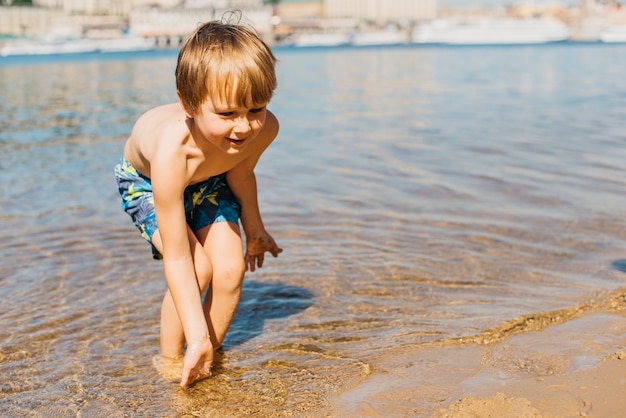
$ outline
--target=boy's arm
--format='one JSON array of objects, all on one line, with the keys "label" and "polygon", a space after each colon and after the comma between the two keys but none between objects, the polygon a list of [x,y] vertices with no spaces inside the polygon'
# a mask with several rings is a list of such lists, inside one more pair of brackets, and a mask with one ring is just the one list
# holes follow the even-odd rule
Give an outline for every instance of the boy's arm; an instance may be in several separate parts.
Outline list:
[{"label": "boy's arm", "polygon": [[254,169],[261,155],[274,139],[278,132],[278,122],[272,113],[268,111],[266,123],[262,132],[257,139],[252,155],[232,169],[227,174],[227,182],[242,208],[241,222],[246,236],[246,254],[245,258],[246,268],[254,271],[256,266],[262,267],[264,259],[264,252],[270,252],[275,258],[282,251],[267,232],[263,224],[258,204],[257,184]]},{"label": "boy's arm", "polygon": [[200,291],[195,272],[188,235],[188,228],[184,211],[183,194],[185,186],[186,169],[183,158],[174,158],[170,156],[153,160],[151,168],[151,175],[158,228],[162,244],[165,277],[179,317],[182,324],[187,345],[187,350],[184,360],[181,385],[185,385],[194,380],[196,375],[210,367],[213,357],[213,348],[210,341],[209,332],[202,306]]},{"label": "boy's arm", "polygon": [[254,172],[251,170],[246,173],[242,173],[243,170],[236,170],[234,174],[231,170],[227,176],[229,186],[240,204],[242,208],[241,222],[246,236],[246,251],[245,260],[246,268],[255,271],[256,266],[262,267],[264,260],[264,252],[270,252],[275,258],[282,251],[265,229],[262,221],[258,205],[256,179]]}]

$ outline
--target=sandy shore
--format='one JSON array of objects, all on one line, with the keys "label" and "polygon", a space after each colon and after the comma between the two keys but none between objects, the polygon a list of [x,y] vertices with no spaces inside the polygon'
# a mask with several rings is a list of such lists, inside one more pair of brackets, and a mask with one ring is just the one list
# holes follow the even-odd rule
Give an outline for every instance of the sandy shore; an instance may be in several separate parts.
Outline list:
[{"label": "sandy shore", "polygon": [[336,397],[333,416],[444,417],[616,417],[624,416],[626,409],[626,315],[622,312],[597,312],[540,330],[521,333],[492,344],[462,344],[447,347],[412,349],[408,347],[399,347],[371,359],[372,373],[368,378]]},{"label": "sandy shore", "polygon": [[453,417],[597,417],[623,417],[626,406],[626,351],[618,349],[615,354],[607,355],[598,366],[576,372],[542,377],[520,377],[501,388],[489,388],[480,394],[464,397],[434,414],[436,418]]}]

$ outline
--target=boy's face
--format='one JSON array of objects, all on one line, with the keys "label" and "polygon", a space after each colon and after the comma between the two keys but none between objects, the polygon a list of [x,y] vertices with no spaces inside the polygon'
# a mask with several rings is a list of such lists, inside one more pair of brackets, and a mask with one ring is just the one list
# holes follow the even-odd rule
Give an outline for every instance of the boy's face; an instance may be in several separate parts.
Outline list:
[{"label": "boy's face", "polygon": [[267,114],[266,103],[259,104],[249,108],[222,102],[215,102],[209,98],[201,105],[199,110],[194,114],[186,113],[193,118],[195,127],[207,141],[228,154],[235,154],[244,151],[252,140],[257,136],[264,126]]}]

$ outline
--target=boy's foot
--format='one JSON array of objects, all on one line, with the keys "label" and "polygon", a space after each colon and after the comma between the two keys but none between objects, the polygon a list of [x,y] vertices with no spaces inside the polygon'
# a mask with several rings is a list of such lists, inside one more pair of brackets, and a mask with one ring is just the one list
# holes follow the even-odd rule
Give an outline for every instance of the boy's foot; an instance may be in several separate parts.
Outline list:
[{"label": "boy's foot", "polygon": [[157,371],[164,379],[176,382],[180,380],[182,375],[183,361],[183,357],[171,358],[173,357],[166,357],[159,355],[153,356],[153,365]]}]

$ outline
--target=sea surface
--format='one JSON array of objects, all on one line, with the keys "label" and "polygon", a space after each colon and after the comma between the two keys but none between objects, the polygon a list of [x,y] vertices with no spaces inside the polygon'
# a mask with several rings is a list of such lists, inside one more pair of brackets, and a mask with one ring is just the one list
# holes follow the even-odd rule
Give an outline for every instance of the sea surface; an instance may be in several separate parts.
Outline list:
[{"label": "sea surface", "polygon": [[[0,407],[2,417],[125,417],[293,417],[341,416],[332,399],[366,381],[392,348],[417,361],[421,348],[487,344],[521,332],[597,312],[623,309],[623,298],[610,297],[626,288],[626,44],[565,43],[551,45],[503,47],[451,47],[411,46],[380,48],[277,49],[279,87],[269,107],[282,122],[279,136],[257,165],[260,205],[266,226],[284,251],[277,260],[270,257],[260,271],[247,274],[240,308],[225,342],[223,359],[216,365],[214,376],[184,391],[156,369],[160,303],[166,287],[161,263],[151,259],[150,250],[121,209],[112,171],[135,120],[150,107],[176,100],[174,81],[176,51],[0,59]],[[414,416],[429,410],[416,392]]]}]

